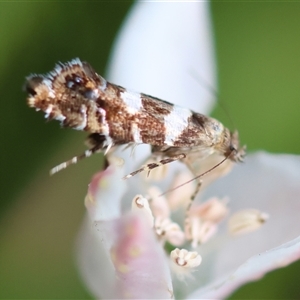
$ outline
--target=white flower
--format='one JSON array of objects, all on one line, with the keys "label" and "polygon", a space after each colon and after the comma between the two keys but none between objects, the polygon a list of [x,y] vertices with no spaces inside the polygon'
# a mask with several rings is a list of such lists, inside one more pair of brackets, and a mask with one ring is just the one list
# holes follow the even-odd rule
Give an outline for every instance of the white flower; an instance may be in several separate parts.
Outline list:
[{"label": "white flower", "polygon": [[[299,214],[300,208],[300,157],[291,155],[273,155],[262,152],[248,155],[245,164],[236,166],[230,174],[218,180],[203,191],[200,198],[228,197],[230,212],[252,212],[246,222],[241,226],[259,226],[252,223],[256,216],[267,216],[259,212],[267,212],[271,218],[257,231],[244,235],[233,237],[228,233],[226,224],[219,225],[220,220],[227,214],[227,209],[222,206],[217,209],[199,210],[205,223],[210,222],[209,230],[218,226],[218,234],[209,239],[213,231],[207,231],[204,239],[199,237],[202,243],[195,253],[184,249],[176,249],[171,252],[171,259],[179,268],[188,266],[195,267],[191,277],[186,277],[184,283],[171,275],[170,261],[159,240],[153,232],[153,215],[146,199],[148,183],[136,176],[125,181],[120,178],[141,165],[141,161],[149,155],[149,146],[138,146],[135,150],[135,157],[130,156],[130,151],[117,153],[125,160],[125,168],[113,160],[109,168],[95,175],[89,187],[86,203],[88,213],[78,240],[78,258],[79,268],[86,285],[97,298],[123,299],[157,299],[182,298],[197,299],[210,298],[219,299],[227,296],[244,283],[258,279],[271,270],[285,266],[300,258]],[[208,7],[207,3],[191,2],[170,2],[138,2],[132,10],[121,32],[112,57],[108,79],[117,84],[158,97],[207,114],[213,103],[210,92],[205,87],[201,87],[190,73],[196,73],[200,78],[204,78],[208,85],[214,86],[214,68]],[[177,198],[169,202],[171,208],[178,208],[180,189],[176,191]],[[173,178],[165,179],[159,187],[166,190]],[[168,211],[167,207],[160,207],[161,211]],[[238,231],[237,221],[233,224]],[[134,206],[133,199],[138,200]],[[247,209],[259,209],[255,211]]]}]

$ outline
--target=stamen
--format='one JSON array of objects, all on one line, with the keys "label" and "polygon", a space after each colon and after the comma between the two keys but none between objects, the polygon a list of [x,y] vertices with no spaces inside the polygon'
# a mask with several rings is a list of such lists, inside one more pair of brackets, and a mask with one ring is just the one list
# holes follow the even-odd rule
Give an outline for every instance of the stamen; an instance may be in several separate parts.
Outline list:
[{"label": "stamen", "polygon": [[147,198],[149,199],[149,203],[154,217],[161,217],[168,218],[170,214],[170,211],[168,203],[166,198],[162,196],[163,197],[159,197],[160,193],[161,195],[161,190],[157,187],[156,186],[152,186],[147,190],[148,194]]},{"label": "stamen", "polygon": [[206,243],[218,230],[218,225],[224,218],[227,214],[228,210],[226,205],[228,201],[225,199],[212,198],[207,201],[197,206],[192,207],[186,218],[185,223],[185,234],[187,239],[191,241],[192,248],[196,248],[200,244]]},{"label": "stamen", "polygon": [[[194,185],[184,185],[180,191],[180,193],[176,191],[170,193],[167,198],[170,209],[172,211],[176,210],[182,207],[187,207],[187,206],[190,201],[191,195],[193,195],[195,189]],[[180,172],[174,176],[174,179],[171,184],[170,189],[177,186],[181,183],[187,181],[190,177],[191,176],[190,172]],[[162,196],[158,198],[160,199],[164,196]]]},{"label": "stamen", "polygon": [[158,217],[155,220],[154,226],[156,233],[160,239],[164,242],[165,241],[167,241],[173,245],[178,246],[183,244],[185,240],[185,236],[179,225],[168,218],[164,218]]},{"label": "stamen", "polygon": [[227,205],[229,201],[228,198],[218,199],[220,198],[214,197],[197,206],[195,206],[191,209],[190,214],[192,216],[197,216],[205,220],[217,223],[219,222],[227,215],[228,211]]},{"label": "stamen", "polygon": [[170,256],[172,261],[176,264],[181,267],[188,268],[194,268],[200,265],[202,260],[201,256],[195,251],[189,251],[185,249],[180,249],[176,248],[175,250],[171,251]]},{"label": "stamen", "polygon": [[233,235],[237,235],[244,234],[254,231],[258,229],[268,220],[269,216],[269,215],[265,213],[255,209],[246,209],[233,214],[229,220],[228,225],[229,232]]},{"label": "stamen", "polygon": [[210,238],[216,234],[218,227],[215,223],[207,221],[202,221],[201,219],[197,218],[191,218],[186,220],[185,233],[187,239],[191,241],[191,244],[192,248],[197,248],[199,244],[203,244],[207,242]]},{"label": "stamen", "polygon": [[141,195],[136,195],[132,201],[132,211],[134,211],[144,215],[148,222],[151,228],[154,224],[154,218],[151,210],[149,204],[148,200]]}]

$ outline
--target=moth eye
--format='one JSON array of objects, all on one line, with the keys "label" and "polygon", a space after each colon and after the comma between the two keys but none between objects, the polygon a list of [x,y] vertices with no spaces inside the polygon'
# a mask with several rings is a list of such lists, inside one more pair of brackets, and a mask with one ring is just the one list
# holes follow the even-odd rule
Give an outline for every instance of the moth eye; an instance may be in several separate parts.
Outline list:
[{"label": "moth eye", "polygon": [[73,89],[77,87],[75,86],[79,86],[83,83],[83,79],[82,78],[78,76],[74,76],[73,78],[67,80],[66,82],[66,86],[71,89]]},{"label": "moth eye", "polygon": [[77,76],[75,76],[74,81],[76,84],[81,84],[82,82],[82,78],[81,78]]},{"label": "moth eye", "polygon": [[236,147],[234,145],[230,144],[229,149],[231,152],[236,151],[237,151]]},{"label": "moth eye", "polygon": [[37,95],[36,94],[36,89],[40,84],[43,80],[43,78],[39,76],[37,76],[29,78],[25,84],[24,88],[27,93],[33,96]]}]

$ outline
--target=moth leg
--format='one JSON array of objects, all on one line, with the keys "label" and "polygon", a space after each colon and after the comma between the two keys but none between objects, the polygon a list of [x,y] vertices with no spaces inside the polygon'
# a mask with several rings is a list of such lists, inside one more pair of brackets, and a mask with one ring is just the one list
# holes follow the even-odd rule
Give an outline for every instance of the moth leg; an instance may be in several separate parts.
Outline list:
[{"label": "moth leg", "polygon": [[87,150],[83,153],[77,156],[75,156],[71,159],[64,162],[56,166],[50,170],[50,175],[53,175],[73,164],[76,164],[78,161],[90,156],[102,148],[100,147],[96,146],[92,148]]},{"label": "moth leg", "polygon": [[127,179],[134,176],[135,175],[144,171],[148,171],[149,172],[154,169],[161,166],[166,164],[171,163],[178,160],[184,159],[187,156],[183,153],[177,155],[164,159],[163,159],[157,162],[149,163],[143,166],[139,169],[133,172],[132,172],[124,177],[123,178],[123,179]]},{"label": "moth leg", "polygon": [[[77,156],[75,156],[71,159],[64,162],[56,166],[50,170],[50,175],[53,175],[73,164],[76,164],[78,161],[90,156],[97,152],[106,148],[107,148],[106,141],[106,139],[104,135],[95,134],[91,134],[90,136],[89,134],[87,141],[85,142],[89,145],[90,149],[87,150],[83,153]],[[106,167],[107,166],[107,162],[105,162]]]}]

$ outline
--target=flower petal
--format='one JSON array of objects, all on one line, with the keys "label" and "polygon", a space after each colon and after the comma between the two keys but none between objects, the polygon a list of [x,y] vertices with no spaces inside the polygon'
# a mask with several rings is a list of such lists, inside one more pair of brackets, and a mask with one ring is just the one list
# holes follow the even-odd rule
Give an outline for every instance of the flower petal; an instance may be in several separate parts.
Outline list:
[{"label": "flower petal", "polygon": [[131,213],[113,222],[96,222],[93,226],[86,224],[91,228],[88,236],[86,228],[80,242],[81,248],[79,258],[79,262],[83,277],[92,292],[99,298],[112,299],[167,299],[172,297],[173,293],[170,273],[166,257],[161,247],[157,241],[148,223],[141,216]]},{"label": "flower petal", "polygon": [[[255,208],[270,214],[270,219],[258,231],[232,238],[223,226],[223,234],[219,235],[214,241],[201,247],[201,252],[203,259],[202,267],[205,274],[198,274],[198,279],[204,283],[215,281],[214,285],[209,288],[201,289],[189,296],[190,298],[197,297],[203,297],[224,298],[236,288],[247,281],[260,278],[268,271],[284,266],[300,258],[300,239],[299,235],[300,221],[299,217],[300,205],[299,197],[300,191],[300,156],[292,155],[273,155],[261,152],[249,156],[245,164],[237,166],[227,177],[221,179],[212,185],[205,194],[217,196],[228,196],[230,200],[230,206],[233,212],[248,208]],[[219,278],[226,278],[221,283]],[[210,274],[209,279],[206,274]]]},{"label": "flower petal", "polygon": [[80,232],[78,238],[76,250],[77,262],[81,276],[83,280],[90,292],[99,298],[101,297],[106,298],[114,298],[115,294],[113,284],[115,280],[115,272],[113,264],[110,258],[109,250],[111,246],[111,240],[108,238],[106,233],[112,225],[110,221],[100,222],[96,225],[87,215]]},{"label": "flower petal", "polygon": [[90,218],[95,221],[101,221],[110,220],[119,217],[121,212],[121,199],[124,194],[126,190],[126,185],[122,178],[124,174],[124,170],[122,166],[122,162],[120,162],[114,157],[110,157],[110,166],[106,170],[96,173],[93,177],[91,182],[89,186],[87,195],[85,199],[85,205],[89,214]]},{"label": "flower petal", "polygon": [[[208,3],[202,3],[163,1],[165,2],[136,2],[127,18],[115,44],[113,54],[109,66],[109,79],[123,86],[164,99],[176,104],[191,108],[203,113],[207,113],[212,108],[214,96],[207,86],[214,88],[215,84],[215,77],[214,54],[212,43]],[[206,87],[201,81],[205,81]]]},{"label": "flower petal", "polygon": [[300,236],[295,239],[278,247],[262,253],[260,253],[248,260],[235,271],[223,279],[216,282],[212,285],[206,288],[200,289],[189,295],[188,299],[222,299],[229,295],[240,286],[248,282],[261,279],[266,273],[278,268],[284,267],[300,259]]}]

